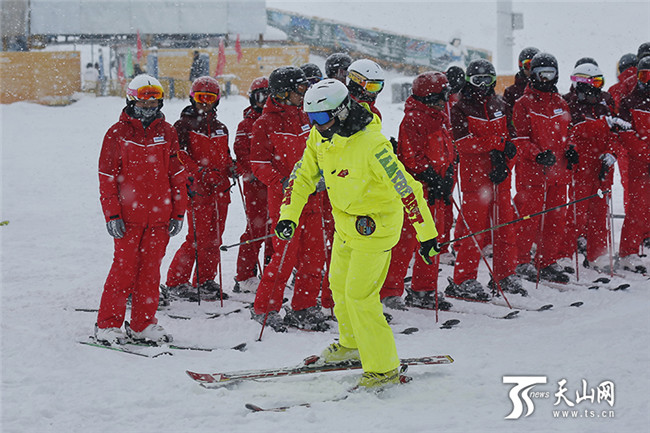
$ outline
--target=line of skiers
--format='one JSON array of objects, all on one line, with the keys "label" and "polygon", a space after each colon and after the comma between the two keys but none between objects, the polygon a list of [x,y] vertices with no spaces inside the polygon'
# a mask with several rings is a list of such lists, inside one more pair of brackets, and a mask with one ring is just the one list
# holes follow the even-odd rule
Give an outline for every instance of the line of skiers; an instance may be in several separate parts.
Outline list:
[{"label": "line of skiers", "polygon": [[[626,54],[619,63],[619,82],[605,93],[603,75],[594,59],[580,59],[571,76],[572,90],[564,97],[557,92],[558,64],[553,55],[526,47],[519,56],[519,73],[503,97],[494,93],[497,78],[494,66],[485,59],[472,60],[466,71],[454,66],[445,73],[429,71],[415,77],[393,150],[400,163],[383,167],[390,176],[401,166],[418,182],[437,228],[435,239],[421,239],[414,228],[413,200],[404,198],[401,224],[378,215],[359,214],[350,227],[341,224],[341,202],[335,203],[332,188],[371,182],[359,160],[340,161],[333,173],[322,172],[296,221],[280,220],[280,211],[290,204],[306,145],[321,112],[307,112],[305,92],[326,78],[342,82],[346,94],[328,112],[336,127],[317,128],[322,144],[344,134],[352,135],[382,119],[375,102],[386,81],[382,67],[367,58],[354,61],[345,53],[335,53],[326,59],[325,77],[316,65],[286,66],[253,81],[249,90],[250,105],[236,131],[233,158],[228,147],[229,129],[216,118],[221,90],[216,79],[201,76],[192,83],[189,104],[173,127],[163,119],[163,88],[155,78],[141,74],[127,86],[127,104],[118,123],[111,127],[104,138],[99,166],[101,201],[109,232],[115,239],[115,259],[104,288],[96,329],[97,339],[114,343],[127,337],[121,330],[128,298],[132,294],[131,336],[159,341],[172,339],[155,319],[161,263],[169,237],[180,232],[187,209],[189,233],[172,260],[165,284],[170,295],[191,299],[227,297],[221,279],[219,250],[233,186],[244,196],[247,229],[241,235],[234,292],[256,292],[252,318],[281,332],[288,326],[320,331],[328,328],[323,308],[336,307],[330,288],[329,269],[337,239],[348,230],[360,239],[347,241],[353,249],[382,244],[383,235],[392,253],[379,296],[386,307],[401,309],[411,307],[448,309],[450,305],[438,289],[439,262],[454,264],[454,274],[444,292],[451,297],[487,299],[489,290],[527,295],[520,278],[567,283],[576,247],[587,256],[583,265],[604,271],[614,264],[607,250],[609,234],[607,200],[590,200],[454,243],[439,250],[441,243],[456,238],[611,188],[614,164],[618,161],[625,193],[625,215],[617,261],[621,268],[646,273],[638,251],[650,242],[650,42],[640,45],[637,56]],[[425,261],[415,260],[410,288],[402,299],[406,274],[415,252],[427,250]],[[294,273],[292,302],[281,315],[285,285]],[[491,279],[485,287],[476,279],[481,259],[489,266]],[[327,145],[313,149],[318,163],[327,165]],[[408,179],[395,181],[395,188],[411,188]],[[267,241],[248,242],[274,232],[279,235]],[[328,81],[324,94],[342,90]],[[493,267],[485,260],[492,245]],[[433,266],[426,265],[430,254]]]}]

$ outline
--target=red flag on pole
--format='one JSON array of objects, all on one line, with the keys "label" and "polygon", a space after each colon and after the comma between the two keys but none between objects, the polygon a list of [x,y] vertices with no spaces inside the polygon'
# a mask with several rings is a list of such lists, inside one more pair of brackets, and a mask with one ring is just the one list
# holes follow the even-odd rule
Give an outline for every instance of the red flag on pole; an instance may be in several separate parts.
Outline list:
[{"label": "red flag on pole", "polygon": [[140,34],[138,29],[137,32],[137,61],[139,64],[143,56],[143,51],[141,39]]},{"label": "red flag on pole", "polygon": [[235,50],[237,54],[237,62],[239,63],[241,60],[243,56],[243,52],[242,51],[240,41],[240,37],[238,33],[237,36],[235,46]]},{"label": "red flag on pole", "polygon": [[223,38],[220,38],[218,54],[217,63],[215,73],[215,77],[222,75],[225,69],[226,63],[225,46]]}]

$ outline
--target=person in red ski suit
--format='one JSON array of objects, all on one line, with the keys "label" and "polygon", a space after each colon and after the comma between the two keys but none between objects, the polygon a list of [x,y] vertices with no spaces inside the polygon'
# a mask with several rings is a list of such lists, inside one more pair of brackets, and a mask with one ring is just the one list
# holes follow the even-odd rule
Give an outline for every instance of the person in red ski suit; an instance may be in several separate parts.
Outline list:
[{"label": "person in red ski suit", "polygon": [[[616,115],[620,109],[620,103],[623,97],[627,96],[636,87],[637,79],[636,80],[638,59],[635,54],[629,53],[622,56],[618,63],[618,82],[612,85],[608,90],[615,102],[616,107],[615,111]],[[628,177],[628,161],[627,154],[621,146],[617,162],[621,177],[621,181],[624,191],[624,210],[627,212],[629,200]]]},{"label": "person in red ski suit", "polygon": [[127,89],[127,105],[121,114],[118,122],[110,127],[104,138],[98,164],[101,205],[109,233],[114,239],[114,256],[112,265],[104,286],[95,329],[96,340],[109,344],[124,343],[127,337],[121,330],[124,320],[129,294],[132,301],[130,328],[126,331],[132,338],[156,341],[171,341],[171,336],[157,323],[156,314],[159,302],[160,266],[170,237],[180,233],[187,202],[185,187],[186,173],[178,157],[178,141],[176,132],[161,113],[163,90],[157,79],[147,75],[139,75],[132,80]]},{"label": "person in red ski suit", "polygon": [[[569,197],[571,201],[596,194],[600,190],[606,190],[612,188],[613,174],[612,167],[619,152],[618,136],[611,131],[620,121],[612,116],[601,90],[604,84],[603,74],[599,68],[592,64],[582,64],[575,69],[571,77],[575,91],[568,94],[567,100],[571,115],[570,133],[568,140],[569,146],[573,146],[580,156],[580,160],[572,174],[571,183],[569,187]],[[572,255],[575,251],[578,238],[583,237],[586,241],[586,265],[599,270],[606,270],[610,265],[611,256],[607,255],[607,244],[609,233],[607,227],[607,215],[608,205],[607,200],[593,199],[577,203],[567,210],[567,227],[572,227],[567,231],[565,255]]]},{"label": "person in red ski suit", "polygon": [[[249,90],[250,106],[244,110],[244,119],[239,123],[233,147],[237,160],[237,172],[241,175],[247,223],[245,231],[240,238],[240,244],[269,234],[269,222],[266,185],[253,175],[250,161],[253,124],[261,115],[269,94],[268,81],[267,77],[258,77],[252,83]],[[235,292],[255,292],[259,283],[258,275],[262,275],[258,256],[263,242],[258,242],[240,245],[237,261],[237,274],[235,278]],[[269,238],[264,244],[264,264],[269,263],[272,253],[272,244]]]},{"label": "person in red ski suit", "polygon": [[[189,188],[190,198],[188,211],[189,229],[185,240],[176,253],[170,265],[167,275],[167,286],[171,294],[194,300],[197,296],[214,299],[221,297],[227,299],[227,294],[221,292],[221,285],[214,282],[220,263],[220,247],[230,201],[230,179],[233,163],[228,146],[228,129],[217,117],[216,109],[219,103],[220,93],[219,83],[213,77],[205,76],[197,79],[193,82],[190,93],[190,105],[184,108],[179,119],[174,125],[178,133],[182,161],[188,171],[188,175],[191,180]],[[194,275],[190,284],[193,267]]]},{"label": "person in red ski suit", "polygon": [[384,87],[384,73],[381,67],[374,61],[367,59],[361,59],[352,62],[348,68],[347,79],[347,85],[350,96],[355,102],[367,104],[370,111],[378,116],[381,121],[382,118],[381,113],[375,105],[377,97]]},{"label": "person in red ski suit", "polygon": [[[490,62],[481,59],[470,62],[466,71],[467,83],[463,90],[461,100],[452,108],[451,123],[453,136],[459,156],[460,182],[462,201],[455,231],[456,238],[514,219],[514,213],[511,202],[511,170],[517,150],[510,138],[506,114],[506,105],[502,97],[493,93],[496,82],[496,70]],[[506,226],[493,232],[493,242],[488,241],[492,234],[485,234],[459,241],[455,245],[457,256],[453,280],[444,292],[449,296],[483,299],[488,298],[477,279],[478,268],[482,253],[481,248],[486,244],[493,243],[493,280],[490,285],[497,283],[504,291],[525,294],[519,278],[515,273],[516,259],[516,245],[512,226]]]},{"label": "person in red ski suit", "polygon": [[[317,306],[318,296],[321,290],[322,272],[325,261],[322,226],[321,196],[322,190],[311,196],[302,215],[294,237],[288,242],[273,238],[274,255],[265,269],[258,287],[252,313],[253,319],[270,326],[278,332],[284,331],[287,325],[322,331],[327,328],[324,315]],[[295,67],[282,67],[273,71],[269,77],[270,94],[262,114],[254,123],[251,144],[251,163],[253,174],[268,187],[269,214],[272,226],[277,224],[284,188],[287,184],[295,163],[301,159],[311,127],[308,117],[302,110],[302,98],[309,86],[304,71]],[[297,271],[291,307],[283,320],[278,313],[281,309],[285,285],[295,266]]]},{"label": "person in red ski suit", "polygon": [[[404,111],[405,115],[400,125],[396,155],[411,175],[423,184],[424,196],[428,199],[429,207],[439,232],[438,238],[441,243],[447,240],[444,235],[446,225],[451,225],[451,221],[446,220],[454,178],[453,168],[455,153],[451,138],[449,121],[445,111],[449,92],[448,80],[442,72],[425,72],[414,79],[412,88],[413,94],[407,98]],[[415,231],[406,214],[399,242],[391,251],[391,261],[386,279],[379,295],[386,307],[403,310],[402,296],[404,289],[404,281],[410,262],[419,246]],[[436,307],[437,284],[439,264],[436,256],[432,267],[417,259],[414,264],[411,285],[405,300],[407,306],[431,309]],[[452,306],[446,302],[439,302],[438,307],[446,311]]]},{"label": "person in red ski suit", "polygon": [[515,76],[515,81],[512,85],[507,87],[504,91],[503,97],[506,104],[506,115],[511,128],[512,128],[512,113],[515,102],[522,96],[530,80],[530,63],[532,59],[539,51],[539,49],[532,47],[525,47],[520,53],[518,57],[518,64],[519,70]]},{"label": "person in red ski suit", "polygon": [[647,263],[643,262],[638,254],[640,245],[643,241],[646,248],[650,248],[650,77],[650,54],[639,61],[637,74],[638,82],[636,88],[626,97],[622,99],[620,108],[619,117],[624,121],[631,123],[632,129],[620,133],[622,144],[626,151],[629,159],[629,197],[630,201],[621,232],[618,266],[636,272],[647,273]]},{"label": "person in red ski suit", "polygon": [[[558,68],[555,57],[547,53],[537,53],[531,61],[531,81],[524,94],[515,104],[513,111],[513,121],[517,136],[514,140],[518,150],[518,159],[516,165],[516,187],[517,193],[514,200],[520,216],[527,215],[567,203],[567,189],[571,176],[569,167],[573,167],[578,161],[577,153],[567,143],[570,115],[568,105],[557,92]],[[539,278],[562,283],[567,283],[569,279],[565,269],[555,262],[560,259],[562,240],[565,235],[566,208],[561,208],[518,224],[517,241],[518,245],[517,272],[536,282],[539,273]],[[530,263],[531,259],[530,253],[533,242],[537,244],[537,253],[534,266]]]}]

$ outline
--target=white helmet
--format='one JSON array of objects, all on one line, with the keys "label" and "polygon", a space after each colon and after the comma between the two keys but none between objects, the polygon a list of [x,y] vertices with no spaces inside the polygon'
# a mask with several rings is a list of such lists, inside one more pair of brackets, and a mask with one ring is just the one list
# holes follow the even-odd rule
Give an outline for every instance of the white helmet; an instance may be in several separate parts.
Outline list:
[{"label": "white helmet", "polygon": [[604,81],[603,74],[599,67],[591,63],[585,63],[577,66],[574,70],[571,76],[571,81],[575,83],[585,83],[597,88],[602,88],[604,85]]},{"label": "white helmet", "polygon": [[345,121],[349,113],[350,100],[349,100],[347,87],[342,83],[335,79],[325,79],[315,84],[307,90],[304,97],[303,108],[308,115],[311,123],[316,123],[320,125],[324,125],[333,119],[337,119],[337,123]]},{"label": "white helmet", "polygon": [[353,62],[348,68],[348,73],[353,71],[362,76],[366,80],[384,80],[385,78],[384,73],[381,67],[375,62],[371,60],[367,59],[361,59]]},{"label": "white helmet", "polygon": [[127,101],[132,101],[153,99],[162,100],[164,95],[164,91],[160,82],[155,78],[146,74],[142,74],[133,78],[126,90],[126,97]]}]

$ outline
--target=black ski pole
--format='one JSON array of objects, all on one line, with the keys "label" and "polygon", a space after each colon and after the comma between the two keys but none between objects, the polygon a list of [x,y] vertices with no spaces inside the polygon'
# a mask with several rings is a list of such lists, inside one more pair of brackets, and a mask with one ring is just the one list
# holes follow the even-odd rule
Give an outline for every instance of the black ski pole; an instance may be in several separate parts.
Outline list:
[{"label": "black ski pole", "polygon": [[264,236],[242,242],[237,243],[229,245],[222,245],[219,247],[221,251],[226,251],[231,248],[242,245],[245,245],[263,240],[277,236],[273,233]]},{"label": "black ski pole", "polygon": [[500,224],[454,239],[442,243],[440,247],[454,243],[467,238],[498,229],[505,226],[523,221],[558,209],[564,207],[572,205],[576,203],[598,197],[602,199],[606,194],[610,193],[610,190],[598,190],[598,193],[585,197],[560,205],[530,214],[505,223]]}]

